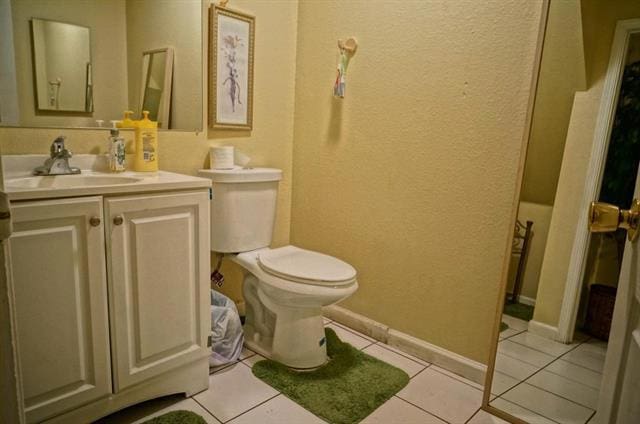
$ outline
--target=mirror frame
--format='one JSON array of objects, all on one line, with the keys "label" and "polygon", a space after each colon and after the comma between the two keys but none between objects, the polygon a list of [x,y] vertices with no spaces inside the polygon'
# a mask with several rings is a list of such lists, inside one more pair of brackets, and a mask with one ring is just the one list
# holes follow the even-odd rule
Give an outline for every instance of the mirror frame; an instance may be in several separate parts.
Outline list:
[{"label": "mirror frame", "polygon": [[[32,68],[34,84],[34,106],[37,113],[43,115],[51,114],[73,116],[85,116],[94,112],[93,85],[93,67],[94,53],[91,44],[92,32],[90,27],[65,21],[33,17],[29,19],[30,33],[30,37],[32,64]],[[89,68],[87,71],[87,86],[91,80],[91,110],[67,110],[45,109],[41,108],[39,104],[39,95],[37,79],[37,63],[36,59],[37,53],[36,49],[34,20],[45,22],[69,25],[87,29],[89,32]],[[85,98],[85,105],[87,104]]]},{"label": "mirror frame", "polygon": [[[208,86],[207,82],[208,62],[208,38],[209,34],[208,19],[208,13],[209,5],[211,4],[209,0],[200,0],[201,22],[201,38],[200,43],[202,60],[201,67],[202,72],[201,77],[202,102],[201,113],[201,122],[199,128],[187,129],[182,128],[178,129],[165,129],[159,128],[158,131],[163,132],[183,133],[199,135],[203,133],[207,135],[208,125]],[[51,126],[40,126],[36,127],[32,126],[7,125],[5,126],[0,126],[0,128],[14,128],[43,130],[50,129],[73,130],[90,130],[103,131],[109,127],[85,127],[79,126],[75,127]],[[122,131],[134,131],[131,129],[122,129]],[[93,50],[92,52],[92,61],[93,59]]]},{"label": "mirror frame", "polygon": [[499,296],[496,308],[490,347],[489,361],[487,367],[481,409],[495,416],[514,424],[528,424],[527,422],[489,404],[491,397],[491,389],[495,365],[503,306],[506,295],[513,234],[517,219],[527,150],[531,132],[543,51],[549,14],[549,6],[550,0],[543,0],[534,60],[534,66],[530,86],[530,93],[528,101],[524,130],[522,135],[520,155],[516,183],[516,188],[514,196],[510,221],[510,230],[505,244],[504,257],[499,289]]}]

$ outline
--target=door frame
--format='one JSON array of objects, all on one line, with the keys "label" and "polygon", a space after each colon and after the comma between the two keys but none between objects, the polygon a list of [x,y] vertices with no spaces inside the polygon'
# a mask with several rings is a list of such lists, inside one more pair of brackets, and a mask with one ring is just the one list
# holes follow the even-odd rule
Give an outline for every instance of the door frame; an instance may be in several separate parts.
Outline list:
[{"label": "door frame", "polygon": [[598,198],[602,181],[613,121],[615,116],[629,39],[632,34],[640,33],[640,19],[619,20],[616,27],[598,113],[582,200],[579,205],[579,215],[567,276],[567,280],[558,323],[556,339],[564,343],[572,342],[577,318],[579,302],[582,289],[591,235],[588,229],[588,211],[590,202]]}]

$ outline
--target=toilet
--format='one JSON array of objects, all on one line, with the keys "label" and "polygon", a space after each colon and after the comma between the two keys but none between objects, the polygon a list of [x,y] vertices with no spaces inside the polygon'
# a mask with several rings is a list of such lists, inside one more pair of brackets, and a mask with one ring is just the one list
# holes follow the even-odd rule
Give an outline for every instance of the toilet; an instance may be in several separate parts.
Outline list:
[{"label": "toilet", "polygon": [[218,253],[230,254],[231,259],[243,268],[243,292],[246,304],[246,314],[244,327],[245,343],[250,349],[264,356],[296,369],[312,369],[323,365],[327,360],[322,308],[347,298],[357,290],[356,270],[346,262],[331,256],[290,245],[273,249],[269,248],[275,221],[278,184],[282,177],[282,170],[270,168],[240,168],[227,170],[199,170],[199,176],[212,179],[211,228],[211,250]]}]

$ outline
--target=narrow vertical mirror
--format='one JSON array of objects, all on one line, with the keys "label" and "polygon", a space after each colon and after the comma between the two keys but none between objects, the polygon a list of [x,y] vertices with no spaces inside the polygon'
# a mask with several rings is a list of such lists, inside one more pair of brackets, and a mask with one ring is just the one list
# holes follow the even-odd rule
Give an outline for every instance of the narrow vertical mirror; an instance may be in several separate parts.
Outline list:
[{"label": "narrow vertical mirror", "polygon": [[36,88],[37,108],[41,111],[88,112],[93,112],[92,72],[90,45],[90,31],[88,27],[34,18],[31,22],[34,71]]},{"label": "narrow vertical mirror", "polygon": [[593,234],[589,228],[599,217],[588,209],[592,201],[609,203],[627,211],[639,193],[637,176],[640,157],[640,18],[640,4],[631,7],[583,1],[551,1],[518,212],[513,234],[512,251],[502,312],[496,321],[497,335],[495,355],[489,363],[488,410],[512,422],[601,423],[635,423],[640,412],[636,392],[640,378],[637,363],[640,350],[632,335],[637,330],[640,307],[632,293],[640,288],[636,271],[638,258],[625,229],[599,226]]},{"label": "narrow vertical mirror", "polygon": [[169,48],[163,48],[144,52],[142,62],[142,73],[139,114],[143,111],[149,111],[149,118],[153,121],[157,121],[159,128],[167,128],[169,120],[172,89],[173,49]]}]

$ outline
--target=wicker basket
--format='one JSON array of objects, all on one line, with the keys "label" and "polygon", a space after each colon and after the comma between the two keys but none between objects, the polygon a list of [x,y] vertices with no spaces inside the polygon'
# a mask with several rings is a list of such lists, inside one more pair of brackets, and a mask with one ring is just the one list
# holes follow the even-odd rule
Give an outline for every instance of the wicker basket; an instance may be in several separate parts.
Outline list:
[{"label": "wicker basket", "polygon": [[585,331],[589,334],[597,338],[604,340],[608,340],[611,326],[616,294],[616,288],[599,284],[593,284],[590,288],[585,327]]}]

